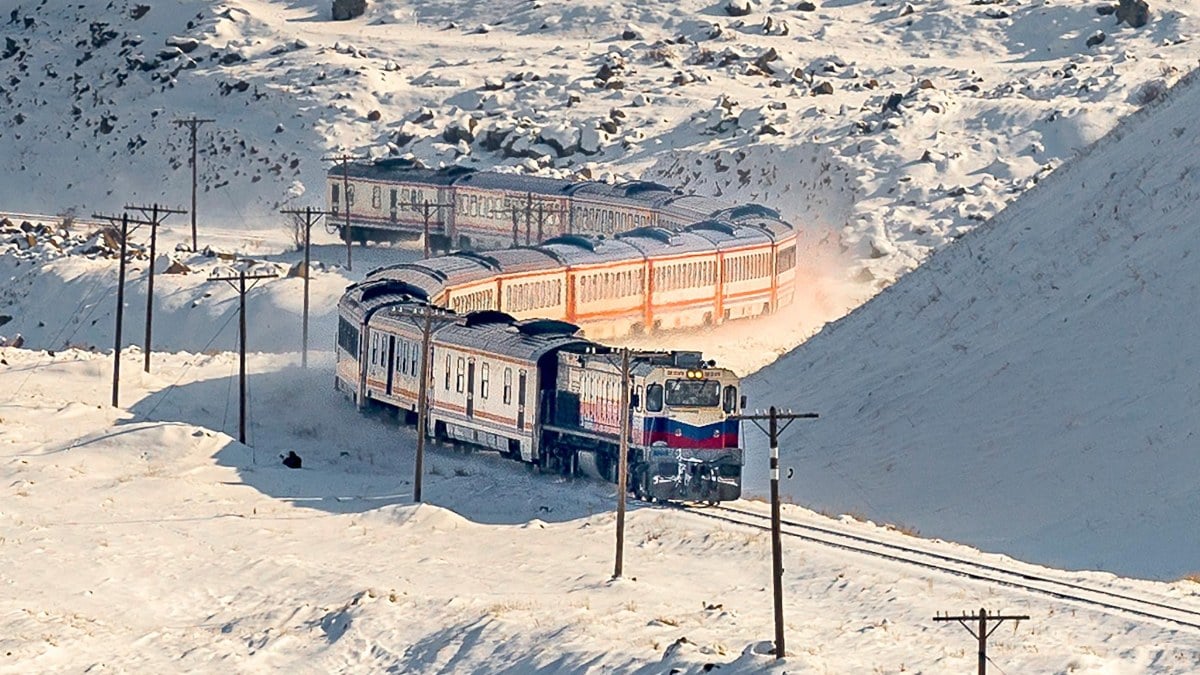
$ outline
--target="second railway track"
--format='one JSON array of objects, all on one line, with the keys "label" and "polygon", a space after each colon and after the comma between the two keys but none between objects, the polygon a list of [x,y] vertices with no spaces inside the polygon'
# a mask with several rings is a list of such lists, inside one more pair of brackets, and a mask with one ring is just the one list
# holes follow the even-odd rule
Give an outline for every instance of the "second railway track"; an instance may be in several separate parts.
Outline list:
[{"label": "second railway track", "polygon": [[[992,584],[1023,590],[1089,606],[1168,623],[1200,632],[1200,610],[1171,605],[1160,601],[1120,592],[1096,588],[1035,573],[1008,569],[992,564],[873,538],[818,525],[783,519],[781,523],[781,535],[881,559]],[[771,530],[770,515],[726,506],[680,507],[683,511],[702,517],[767,531]]]}]

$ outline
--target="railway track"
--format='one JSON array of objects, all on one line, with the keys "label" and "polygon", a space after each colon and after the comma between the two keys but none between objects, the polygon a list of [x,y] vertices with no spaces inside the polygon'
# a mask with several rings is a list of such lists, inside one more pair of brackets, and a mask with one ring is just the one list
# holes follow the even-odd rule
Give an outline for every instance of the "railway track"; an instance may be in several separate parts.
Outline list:
[{"label": "railway track", "polygon": [[[1095,588],[1034,573],[1011,570],[995,565],[842,531],[833,528],[785,519],[780,521],[783,536],[968,579],[1031,592],[1106,610],[1164,622],[1186,628],[1200,631],[1200,610],[1186,608],[1131,594]],[[680,506],[683,511],[702,517],[767,531],[771,530],[770,515],[719,505],[704,507]]]}]

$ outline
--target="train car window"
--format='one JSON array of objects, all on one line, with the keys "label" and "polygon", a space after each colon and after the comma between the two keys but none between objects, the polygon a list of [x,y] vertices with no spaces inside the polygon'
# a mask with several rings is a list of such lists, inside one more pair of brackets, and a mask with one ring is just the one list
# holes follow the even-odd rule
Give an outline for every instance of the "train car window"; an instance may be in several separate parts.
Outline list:
[{"label": "train car window", "polygon": [[655,383],[647,386],[646,391],[646,410],[649,412],[661,412],[663,409],[663,385]]},{"label": "train car window", "polygon": [[417,357],[418,353],[417,343],[412,343],[410,351],[410,362],[409,366],[411,375],[416,376],[420,375],[417,369],[418,363]]},{"label": "train car window", "polygon": [[465,357],[458,357],[455,382],[455,390],[460,393],[464,391],[465,365]]},{"label": "train car window", "polygon": [[372,208],[379,209],[382,203],[382,190],[380,186],[372,186],[372,194],[371,198]]},{"label": "train car window", "polygon": [[642,407],[642,395],[643,389],[642,385],[638,385],[634,388],[634,392],[632,400],[632,407],[636,410],[640,410]]},{"label": "train car window", "polygon": [[370,361],[372,365],[377,364],[378,360],[378,335],[372,332],[371,337],[371,356]]},{"label": "train car window", "polygon": [[671,379],[666,382],[666,403],[673,406],[696,407],[713,407],[719,405],[721,401],[721,390],[720,383],[714,380],[689,380]]},{"label": "train car window", "polygon": [[407,364],[407,343],[401,340],[395,354],[395,361],[393,365],[395,372],[402,373],[406,370]]},{"label": "train car window", "polygon": [[724,387],[723,394],[723,409],[726,414],[732,414],[736,411],[737,397],[737,390],[735,386],[730,385]]},{"label": "train car window", "polygon": [[511,404],[512,396],[512,369],[506,367],[503,376],[503,404]]},{"label": "train car window", "polygon": [[355,191],[354,186],[351,184],[346,186],[346,202],[348,207],[354,204]]},{"label": "train car window", "polygon": [[482,399],[487,399],[489,391],[489,372],[490,368],[488,363],[483,363],[481,367],[480,384],[480,395]]},{"label": "train car window", "polygon": [[446,357],[445,380],[445,387],[446,391],[450,391],[451,381],[451,357],[448,353]]},{"label": "train car window", "polygon": [[334,206],[335,212],[340,201],[340,185],[332,184],[332,190],[331,199]]}]

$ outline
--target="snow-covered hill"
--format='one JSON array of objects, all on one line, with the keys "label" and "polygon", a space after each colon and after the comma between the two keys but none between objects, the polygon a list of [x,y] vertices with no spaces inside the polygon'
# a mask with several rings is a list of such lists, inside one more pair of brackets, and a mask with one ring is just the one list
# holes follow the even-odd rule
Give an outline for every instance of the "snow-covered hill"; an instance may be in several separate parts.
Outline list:
[{"label": "snow-covered hill", "polygon": [[793,428],[785,453],[797,476],[786,488],[798,502],[904,523],[929,536],[948,538],[1054,565],[1171,578],[1196,571],[1200,543],[1192,534],[1200,524],[1200,490],[1194,478],[1200,468],[1200,382],[1195,375],[1200,356],[1200,235],[1194,209],[1200,195],[1200,78],[1192,77],[1159,106],[1135,115],[1076,160],[1059,170],[987,225],[960,239],[878,296],[749,380],[754,402],[821,412],[821,421]]},{"label": "snow-covered hill", "polygon": [[0,210],[112,212],[128,201],[188,202],[187,134],[172,121],[193,114],[217,120],[201,129],[202,221],[270,229],[280,204],[321,202],[322,155],[339,148],[370,155],[411,154],[430,164],[462,163],[559,174],[647,176],[694,190],[773,203],[808,231],[847,250],[859,277],[879,287],[992,214],[1195,65],[1196,0],[1153,6],[1151,23],[1136,29],[1117,23],[1106,4],[1082,0],[1043,2],[932,0],[908,2],[751,2],[748,16],[732,17],[713,0],[425,2],[378,0],[360,20],[331,22],[327,0],[140,0],[135,3],[82,0],[69,3],[20,3],[0,18],[0,93],[7,112],[0,121],[0,157],[5,158]]}]

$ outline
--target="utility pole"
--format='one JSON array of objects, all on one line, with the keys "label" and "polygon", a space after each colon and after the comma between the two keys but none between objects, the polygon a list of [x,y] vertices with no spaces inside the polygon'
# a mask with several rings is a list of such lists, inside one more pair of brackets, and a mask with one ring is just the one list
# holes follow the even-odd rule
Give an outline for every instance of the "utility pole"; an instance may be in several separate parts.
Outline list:
[{"label": "utility pole", "polygon": [[[246,284],[247,279],[255,282],[251,288],[260,280],[279,276],[274,273],[247,276],[244,270],[240,270],[237,276],[210,276],[207,281],[226,281],[239,293],[239,435],[239,443],[246,444],[246,396],[247,392],[246,373],[246,309],[245,305],[247,289]],[[239,282],[235,286],[234,281]]]},{"label": "utility pole", "polygon": [[294,209],[283,209],[281,213],[304,217],[305,234],[304,239],[304,291],[302,329],[302,367],[307,368],[308,333],[309,329],[310,281],[310,252],[311,228],[320,218],[326,215],[337,215],[330,212],[319,210],[313,210],[310,206],[302,210]]},{"label": "utility pole", "polygon": [[616,551],[613,578],[621,578],[623,570],[624,528],[625,522],[629,441],[631,421],[630,416],[630,350],[626,347],[621,349],[621,373],[620,412],[621,416],[618,469],[618,498],[616,544]]},{"label": "utility pole", "polygon": [[[985,608],[981,608],[977,614],[968,614],[964,612],[960,616],[938,615],[932,619],[936,622],[943,622],[956,621],[978,640],[978,675],[986,675],[986,664],[987,660],[986,649],[987,639],[1005,619],[1017,621],[1031,619],[1026,615],[1009,615],[993,614],[989,615]],[[978,621],[978,626],[977,632],[969,625],[967,621]],[[988,619],[995,623],[989,631],[988,627]]]},{"label": "utility pole", "polygon": [[525,245],[531,245],[532,223],[532,217],[535,210],[537,215],[537,243],[541,243],[544,238],[544,224],[548,216],[552,215],[553,211],[547,211],[545,207],[545,202],[539,200],[535,209],[533,205],[532,193],[528,191],[526,200],[525,213]]},{"label": "utility pole", "polygon": [[352,155],[347,153],[342,153],[337,155],[323,157],[321,161],[332,161],[341,163],[343,182],[343,201],[345,209],[345,223],[343,231],[343,238],[346,246],[347,264],[347,270],[352,272],[352,263],[350,223],[350,213],[351,203],[348,178],[349,161],[368,159],[365,157]]},{"label": "utility pole", "polygon": [[187,126],[190,130],[192,179],[191,192],[191,210],[192,252],[198,251],[197,236],[197,221],[196,217],[197,199],[197,129],[202,124],[215,122],[215,119],[199,119],[193,114],[190,119],[177,119],[172,122],[177,126]]},{"label": "utility pole", "polygon": [[[431,346],[435,320],[439,327],[458,321],[460,317],[447,310],[424,304],[418,309],[403,307],[389,310],[395,315],[409,317],[414,320],[421,319],[422,333],[421,361],[417,401],[417,442],[414,473],[414,486],[413,497],[414,503],[420,503],[422,499],[422,486],[425,445],[427,433],[429,400],[428,395],[432,359]],[[390,363],[388,368],[395,368]]]},{"label": "utility pole", "polygon": [[423,239],[424,245],[423,258],[426,259],[430,258],[431,249],[429,241],[430,233],[430,222],[431,212],[435,207],[438,211],[438,220],[442,222],[441,209],[447,207],[453,208],[454,203],[432,203],[426,198],[421,206],[417,204],[415,195],[413,201],[413,209],[416,210],[420,206],[423,214]]},{"label": "utility pole", "polygon": [[104,219],[114,223],[119,219],[121,223],[121,232],[119,262],[119,271],[115,325],[113,378],[112,385],[112,406],[118,408],[121,347],[124,304],[124,291],[126,271],[127,242],[129,231],[129,214],[124,212],[120,218],[98,214],[93,214],[93,218]]},{"label": "utility pole", "polygon": [[[773,405],[766,414],[757,412],[751,415],[731,416],[734,419],[751,421],[761,430],[768,434],[770,447],[770,460],[773,580],[775,634],[775,654],[777,660],[786,657],[783,612],[781,524],[779,485],[779,454],[778,439],[780,434],[797,419],[814,419],[820,416],[816,413],[781,413]],[[764,429],[761,422],[768,421],[768,427]],[[778,420],[785,420],[785,424],[780,428]]]},{"label": "utility pole", "polygon": [[150,255],[148,269],[148,284],[145,334],[144,371],[149,374],[152,345],[152,333],[154,282],[154,266],[156,254],[156,241],[157,227],[168,217],[173,214],[181,214],[186,212],[179,209],[171,209],[155,203],[150,206],[141,206],[125,205],[125,211],[137,210],[150,219],[137,222],[151,226]]}]

